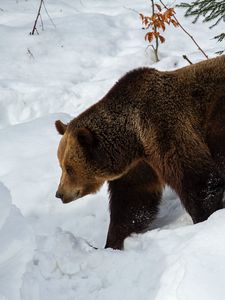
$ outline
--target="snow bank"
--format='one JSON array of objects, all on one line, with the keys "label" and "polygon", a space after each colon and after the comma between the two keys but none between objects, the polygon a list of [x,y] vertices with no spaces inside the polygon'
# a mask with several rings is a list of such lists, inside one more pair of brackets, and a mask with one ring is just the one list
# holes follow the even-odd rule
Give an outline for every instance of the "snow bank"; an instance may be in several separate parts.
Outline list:
[{"label": "snow bank", "polygon": [[[176,299],[189,300],[210,300],[215,299],[220,300],[224,299],[225,291],[224,285],[225,263],[225,211],[220,211],[211,216],[208,221],[198,225],[166,230],[154,230],[145,234],[132,237],[127,239],[125,245],[125,251],[101,250],[96,250],[90,247],[85,240],[76,237],[70,233],[58,229],[52,237],[39,239],[39,250],[35,255],[26,275],[22,294],[24,300],[46,300],[52,298],[56,300],[72,299],[81,300],[112,300],[116,299],[121,300],[127,299],[132,300],[150,300],[154,299],[161,300],[172,300]],[[30,290],[30,286],[35,287]]]},{"label": "snow bank", "polygon": [[20,290],[22,282],[22,277],[25,272],[27,263],[29,262],[33,255],[33,234],[30,227],[28,226],[27,222],[21,214],[18,208],[11,204],[11,197],[7,188],[0,182],[0,243],[1,247],[0,256],[0,300],[20,300]]},{"label": "snow bank", "polygon": [[68,121],[70,117],[64,114],[56,114],[51,116],[35,120],[29,123],[20,124],[16,126],[12,126],[1,130],[0,165],[1,165],[0,174],[0,178],[9,188],[11,192],[14,204],[20,208],[23,214],[33,213],[44,213],[49,212],[48,208],[54,198],[55,191],[49,191],[51,184],[57,186],[60,173],[59,165],[57,159],[57,147],[60,137],[57,133],[54,124],[55,120],[60,119]]}]

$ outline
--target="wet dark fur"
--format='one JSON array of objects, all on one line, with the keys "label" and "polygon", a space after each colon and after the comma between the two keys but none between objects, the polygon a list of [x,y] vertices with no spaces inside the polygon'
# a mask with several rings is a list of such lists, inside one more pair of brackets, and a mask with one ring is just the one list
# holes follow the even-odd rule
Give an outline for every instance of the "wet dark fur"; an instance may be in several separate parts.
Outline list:
[{"label": "wet dark fur", "polygon": [[113,173],[117,179],[109,181],[110,207],[110,223],[106,246],[118,249],[122,249],[124,239],[133,232],[141,232],[147,229],[157,213],[164,184],[171,186],[178,194],[183,204],[195,223],[205,220],[215,211],[222,208],[222,200],[224,189],[225,165],[225,55],[218,58],[209,60],[174,71],[168,72],[161,72],[154,69],[143,68],[132,71],[119,80],[103,99],[76,118],[68,126],[68,132],[73,132],[78,128],[88,128],[92,134],[93,140],[92,146],[84,149],[88,161],[94,168],[101,170],[102,174]]}]

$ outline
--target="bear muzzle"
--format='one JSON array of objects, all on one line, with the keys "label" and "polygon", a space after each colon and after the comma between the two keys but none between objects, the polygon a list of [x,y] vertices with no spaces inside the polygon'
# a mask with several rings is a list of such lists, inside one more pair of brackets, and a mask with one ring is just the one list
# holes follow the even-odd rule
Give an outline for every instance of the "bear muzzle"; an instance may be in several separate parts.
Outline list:
[{"label": "bear muzzle", "polygon": [[81,193],[79,192],[81,191],[77,191],[75,195],[72,197],[68,197],[58,191],[57,190],[55,197],[61,199],[64,204],[69,203],[82,197]]}]

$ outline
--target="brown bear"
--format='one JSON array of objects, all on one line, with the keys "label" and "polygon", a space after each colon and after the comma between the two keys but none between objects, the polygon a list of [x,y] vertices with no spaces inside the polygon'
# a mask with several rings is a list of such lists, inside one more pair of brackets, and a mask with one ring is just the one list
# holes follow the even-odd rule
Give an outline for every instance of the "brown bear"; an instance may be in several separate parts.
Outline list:
[{"label": "brown bear", "polygon": [[145,231],[156,216],[164,185],[169,185],[179,196],[183,204],[195,223],[206,220],[211,214],[222,207],[222,201],[225,185],[225,55],[217,58],[211,59],[173,71],[163,72],[150,68],[142,68],[131,71],[121,78],[103,98],[66,125],[59,121],[55,124],[58,131],[63,136],[58,149],[58,157],[62,170],[62,175],[56,196],[62,199],[63,203],[67,203],[91,193],[95,193],[106,180],[108,182],[110,201],[110,222],[106,245],[115,249],[122,249],[124,239],[132,233],[137,233]]}]

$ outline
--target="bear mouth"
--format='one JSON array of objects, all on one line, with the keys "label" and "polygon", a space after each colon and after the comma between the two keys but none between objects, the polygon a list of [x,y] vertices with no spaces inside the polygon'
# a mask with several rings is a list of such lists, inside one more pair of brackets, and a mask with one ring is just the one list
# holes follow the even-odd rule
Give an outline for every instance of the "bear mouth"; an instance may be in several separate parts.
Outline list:
[{"label": "bear mouth", "polygon": [[77,193],[75,194],[76,195],[70,198],[66,198],[64,197],[60,200],[62,200],[63,204],[66,204],[74,201],[82,197],[81,193],[79,192],[81,191],[77,191]]}]

